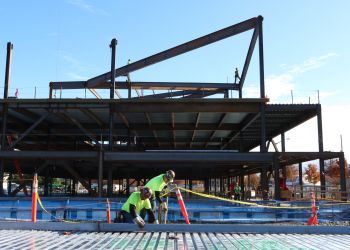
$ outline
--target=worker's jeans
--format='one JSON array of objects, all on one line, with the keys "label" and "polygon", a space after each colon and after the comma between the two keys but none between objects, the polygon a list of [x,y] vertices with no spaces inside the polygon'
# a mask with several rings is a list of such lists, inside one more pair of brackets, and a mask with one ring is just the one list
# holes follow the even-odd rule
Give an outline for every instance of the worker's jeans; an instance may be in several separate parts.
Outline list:
[{"label": "worker's jeans", "polygon": [[133,219],[130,213],[127,212],[123,210],[121,212],[122,216],[123,220],[122,218],[122,223],[134,223],[133,220]]},{"label": "worker's jeans", "polygon": [[[156,213],[156,198],[152,196],[149,200],[150,200],[151,205],[151,209],[155,215]],[[146,209],[142,209],[140,212],[140,217],[143,219],[145,219],[146,213]]]}]

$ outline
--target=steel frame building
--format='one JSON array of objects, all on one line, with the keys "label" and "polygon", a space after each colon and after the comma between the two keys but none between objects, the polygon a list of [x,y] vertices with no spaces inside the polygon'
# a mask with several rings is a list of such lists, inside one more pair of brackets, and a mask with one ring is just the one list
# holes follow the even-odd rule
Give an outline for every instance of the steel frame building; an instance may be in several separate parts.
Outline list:
[{"label": "steel frame building", "polygon": [[[138,61],[116,68],[116,39],[112,39],[111,71],[85,81],[71,82],[51,82],[49,99],[14,99],[8,97],[12,44],[8,43],[4,95],[1,117],[2,126],[0,160],[0,183],[5,172],[14,172],[13,159],[20,162],[24,173],[37,173],[45,176],[45,191],[47,195],[48,176],[57,177],[72,178],[80,182],[94,196],[89,179],[98,179],[98,197],[102,196],[103,178],[108,180],[107,196],[112,196],[112,180],[123,178],[142,181],[170,168],[175,170],[178,179],[204,180],[206,192],[211,178],[229,179],[233,176],[239,176],[242,187],[245,174],[261,173],[261,187],[268,190],[267,172],[278,172],[286,165],[299,164],[299,175],[302,170],[302,162],[320,159],[320,172],[324,174],[324,160],[328,159],[339,158],[341,169],[341,190],[346,200],[346,184],[343,152],[324,152],[321,109],[321,104],[269,104],[265,94],[262,16],[258,16],[169,49]],[[239,84],[178,82],[132,82],[130,74],[135,71],[249,30],[253,31]],[[313,117],[317,117],[318,133],[318,152],[285,152],[285,132]],[[260,82],[260,96],[256,98],[243,98],[242,90],[256,43],[258,43]],[[53,98],[53,90],[63,91],[74,89],[90,90],[97,99],[61,99]],[[273,138],[279,135],[282,139],[282,152],[268,152],[268,148]],[[144,96],[140,93],[140,89],[171,90],[163,93]],[[110,99],[103,99],[98,93],[98,89],[110,89]],[[275,198],[280,199],[278,174],[275,174]],[[229,98],[228,92],[237,90],[239,98]],[[118,89],[127,89],[128,96],[124,99]],[[325,192],[325,176],[321,174],[321,188]],[[224,98],[203,98],[216,94],[222,94]],[[10,193],[15,194],[26,185],[24,183]],[[127,82],[115,80],[120,76],[127,77]],[[131,90],[136,90],[138,97],[132,97]],[[261,152],[249,152],[258,146]],[[14,138],[11,143],[7,143],[8,135]]]}]

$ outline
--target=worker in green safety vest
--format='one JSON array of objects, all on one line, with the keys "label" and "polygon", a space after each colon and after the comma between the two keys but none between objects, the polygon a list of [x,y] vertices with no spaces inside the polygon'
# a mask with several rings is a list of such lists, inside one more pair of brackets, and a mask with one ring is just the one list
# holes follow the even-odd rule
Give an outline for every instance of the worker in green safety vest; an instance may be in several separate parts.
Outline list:
[{"label": "worker in green safety vest", "polygon": [[234,81],[235,85],[238,78],[240,82],[241,78],[240,79],[238,68],[236,68],[235,71],[235,83]]},{"label": "worker in green safety vest", "polygon": [[119,222],[126,223],[133,223],[137,224],[141,228],[143,228],[145,224],[144,220],[139,216],[141,210],[145,210],[148,214],[148,223],[154,223],[158,224],[154,214],[151,208],[151,205],[149,199],[152,195],[152,191],[149,187],[144,187],[137,191],[132,193],[127,200],[123,205],[119,214],[118,217]]},{"label": "worker in green safety vest", "polygon": [[160,193],[167,184],[173,182],[173,181],[175,177],[175,173],[173,170],[169,170],[164,174],[162,174],[155,177],[149,180],[145,186],[145,187],[149,187],[152,190],[153,194],[151,198],[150,197],[150,201],[152,208],[152,209],[155,214],[156,206],[156,200],[157,200],[159,204],[159,208],[165,211],[168,209],[165,201],[164,203],[160,196]]}]

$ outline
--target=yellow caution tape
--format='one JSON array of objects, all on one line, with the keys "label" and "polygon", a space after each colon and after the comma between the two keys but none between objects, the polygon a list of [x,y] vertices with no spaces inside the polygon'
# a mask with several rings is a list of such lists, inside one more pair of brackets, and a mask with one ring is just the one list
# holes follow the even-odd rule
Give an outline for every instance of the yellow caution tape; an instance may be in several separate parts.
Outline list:
[{"label": "yellow caution tape", "polygon": [[232,203],[236,203],[251,206],[261,207],[263,208],[282,209],[310,209],[313,207],[309,206],[297,206],[289,207],[273,206],[263,205],[251,202],[247,202],[243,201],[233,200],[225,198],[219,197],[212,195],[195,192],[186,188],[178,187],[179,189],[196,195],[207,198],[211,199],[215,199],[225,201]]},{"label": "yellow caution tape", "polygon": [[44,207],[42,203],[39,195],[37,193],[37,200],[40,206],[43,210],[44,211],[52,217],[56,219],[57,220],[58,220],[69,223],[77,223],[79,222],[70,221],[62,219],[58,219],[58,218],[52,215],[52,213],[48,212]]}]

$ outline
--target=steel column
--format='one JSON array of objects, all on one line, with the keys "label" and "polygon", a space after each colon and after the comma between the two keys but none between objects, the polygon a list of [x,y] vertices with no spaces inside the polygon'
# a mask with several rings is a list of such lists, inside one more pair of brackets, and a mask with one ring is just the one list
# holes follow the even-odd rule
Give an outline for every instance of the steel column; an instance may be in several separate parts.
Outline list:
[{"label": "steel column", "polygon": [[339,154],[339,159],[340,175],[340,179],[341,197],[342,201],[347,201],[348,194],[346,188],[346,177],[345,166],[345,162],[344,153],[342,152],[340,153]]},{"label": "steel column", "polygon": [[274,178],[275,186],[274,190],[275,194],[275,198],[276,200],[280,200],[281,198],[280,194],[279,177],[280,164],[278,159],[278,155],[275,155],[274,160],[274,171],[275,173]]},{"label": "steel column", "polygon": [[[6,67],[5,72],[4,93],[4,100],[8,98],[9,87],[10,85],[11,68],[12,58],[12,53],[13,45],[10,41],[7,44],[7,48]],[[8,104],[4,102],[3,104],[2,117],[2,124],[1,145],[1,150],[4,151],[5,149],[6,136],[7,128],[7,122]],[[1,159],[0,172],[0,196],[4,195],[3,188],[4,166],[5,162],[6,161],[2,160]]]},{"label": "steel column", "polygon": [[[110,46],[112,50],[111,61],[111,78],[110,95],[110,99],[114,100],[115,86],[115,69],[116,53],[116,49],[117,41],[114,37],[111,42]],[[110,104],[109,115],[109,151],[113,151],[113,135],[114,117],[114,105],[112,104]]]},{"label": "steel column", "polygon": [[244,173],[241,173],[240,175],[240,179],[241,195],[241,200],[244,200],[245,196],[245,190],[244,177]]},{"label": "steel column", "polygon": [[302,168],[302,164],[300,161],[299,166],[299,184],[300,186],[301,198],[303,198],[303,176],[302,171],[303,173]]},{"label": "steel column", "polygon": [[[260,96],[261,98],[265,98],[265,92],[264,73],[264,63],[263,42],[263,28],[262,23],[263,19],[262,16],[258,16],[259,36],[259,61],[260,81]],[[261,137],[260,148],[260,152],[267,152],[266,145],[266,126],[265,107],[265,103],[261,103],[260,106],[261,127]]]},{"label": "steel column", "polygon": [[267,200],[268,198],[268,189],[267,174],[267,170],[266,166],[263,166],[261,170],[261,181],[260,179],[261,183],[262,195],[263,200]]},{"label": "steel column", "polygon": [[[323,152],[324,151],[323,146],[323,137],[322,118],[321,105],[319,104],[317,108],[317,118],[318,136],[319,152]],[[325,185],[326,185],[325,179],[324,160],[325,159],[321,158],[319,160],[320,170],[320,174],[321,192],[321,197],[324,198],[325,198],[325,193],[326,189]]]},{"label": "steel column", "polygon": [[108,169],[108,175],[107,190],[107,197],[112,197],[113,191],[113,168],[111,167],[109,168]]},{"label": "steel column", "polygon": [[13,44],[10,42],[8,42],[7,45],[7,50],[6,65],[5,74],[4,91],[4,99],[7,99],[8,97],[9,90],[10,84],[11,71],[12,57]]},{"label": "steel column", "polygon": [[101,198],[103,193],[102,191],[103,187],[103,154],[102,147],[99,152],[99,159],[98,176],[98,197]]}]

